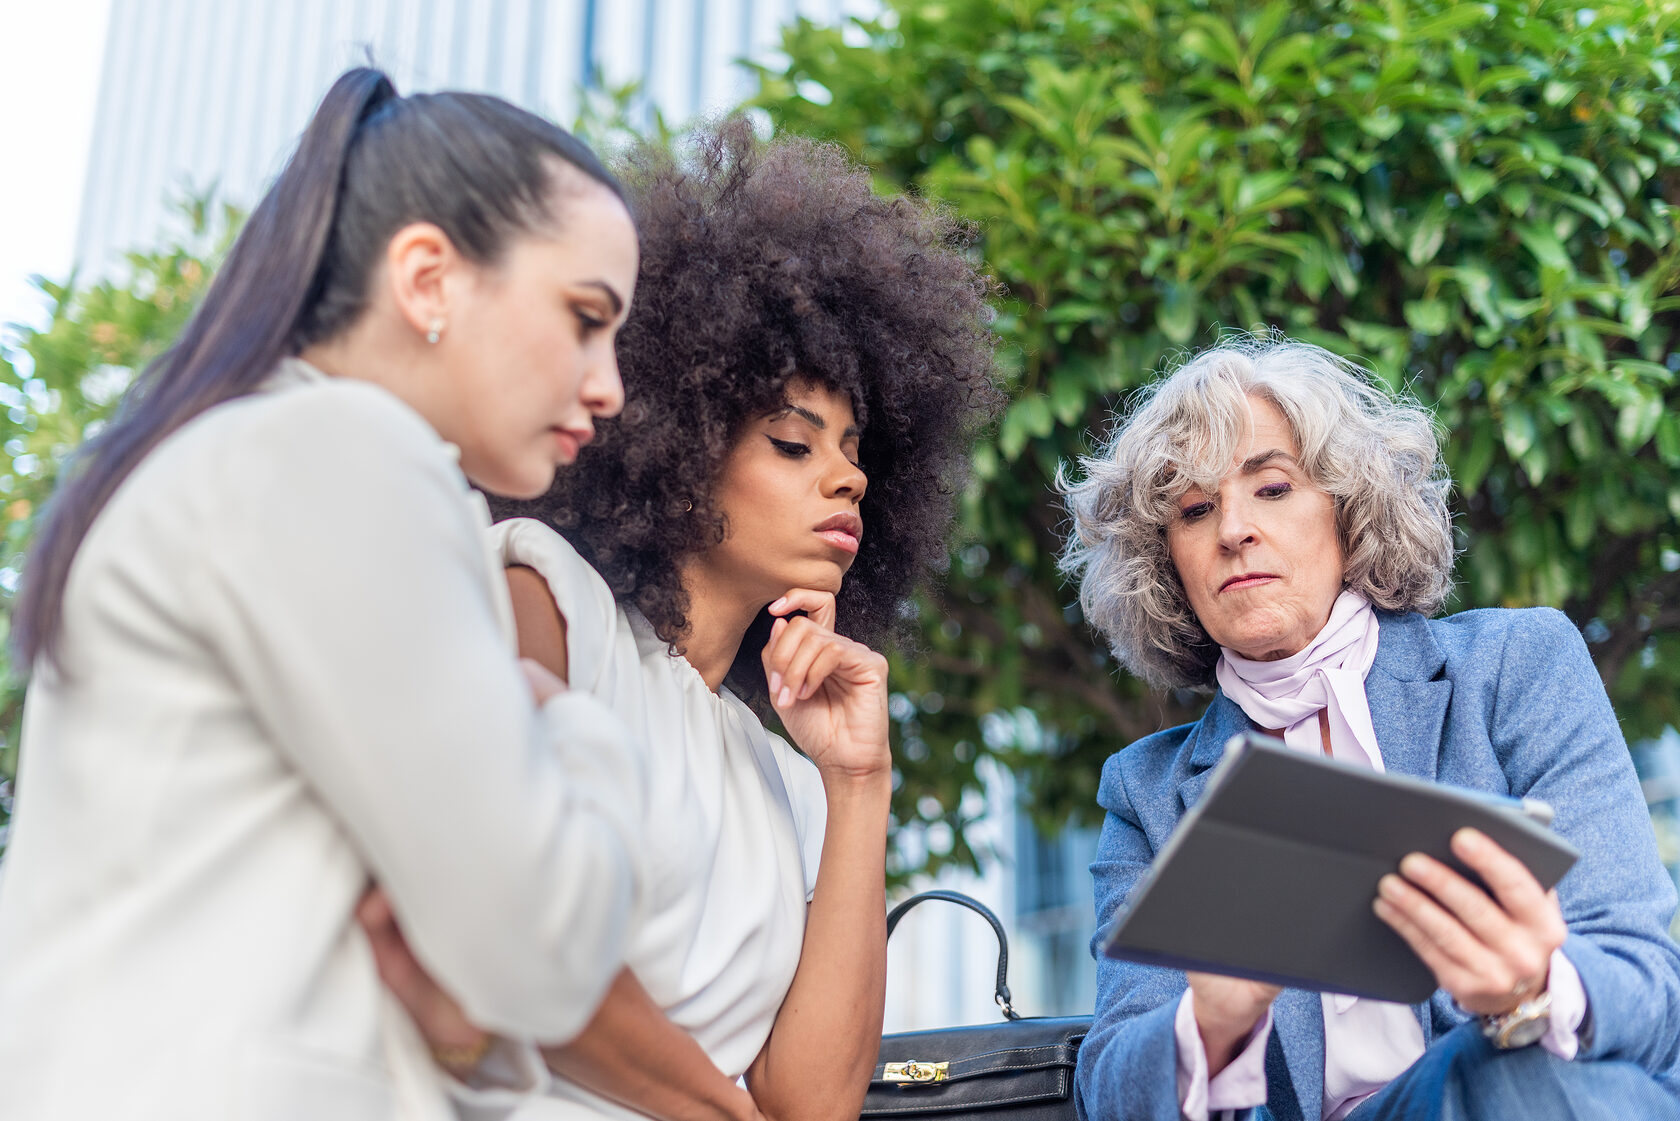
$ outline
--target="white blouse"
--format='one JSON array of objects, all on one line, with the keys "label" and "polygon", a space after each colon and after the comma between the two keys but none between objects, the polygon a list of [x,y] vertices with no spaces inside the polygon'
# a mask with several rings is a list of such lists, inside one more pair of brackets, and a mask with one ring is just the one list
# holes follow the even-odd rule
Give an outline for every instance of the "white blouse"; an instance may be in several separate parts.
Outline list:
[{"label": "white blouse", "polygon": [[[672,1020],[691,1034],[725,1074],[738,1079],[763,1047],[799,963],[807,905],[815,884],[826,820],[826,798],[815,764],[773,733],[727,687],[714,694],[687,660],[672,653],[640,613],[617,604],[604,581],[559,534],[540,522],[516,518],[491,530],[505,564],[529,565],[544,577],[565,620],[570,684],[607,702],[644,744],[649,758],[649,787],[642,858],[645,889],[627,939],[626,964]],[[568,1082],[557,1080],[549,1099],[529,1102],[519,1117],[641,1116]]]},{"label": "white blouse", "polygon": [[263,391],[213,408],[162,442],[121,485],[80,546],[64,599],[61,673],[39,666],[26,705],[16,819],[0,895],[0,1115],[37,1120],[96,1118],[220,1121],[455,1117],[419,1037],[383,989],[353,910],[371,878],[384,885],[414,950],[482,1024],[501,1032],[561,1042],[582,1027],[620,966],[644,823],[641,763],[619,724],[597,701],[569,692],[537,712],[512,655],[504,579],[483,541],[489,518],[436,431],[396,397],[368,383],[331,378],[291,359]]}]

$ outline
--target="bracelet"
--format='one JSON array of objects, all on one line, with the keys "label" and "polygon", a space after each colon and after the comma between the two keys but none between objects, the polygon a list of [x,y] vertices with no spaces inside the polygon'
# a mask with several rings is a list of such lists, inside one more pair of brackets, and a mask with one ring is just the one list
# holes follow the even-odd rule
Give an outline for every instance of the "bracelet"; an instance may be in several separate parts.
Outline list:
[{"label": "bracelet", "polygon": [[430,1044],[430,1052],[435,1062],[451,1073],[463,1077],[472,1073],[484,1059],[493,1044],[493,1035],[484,1031],[475,1043],[463,1045],[447,1045]]}]

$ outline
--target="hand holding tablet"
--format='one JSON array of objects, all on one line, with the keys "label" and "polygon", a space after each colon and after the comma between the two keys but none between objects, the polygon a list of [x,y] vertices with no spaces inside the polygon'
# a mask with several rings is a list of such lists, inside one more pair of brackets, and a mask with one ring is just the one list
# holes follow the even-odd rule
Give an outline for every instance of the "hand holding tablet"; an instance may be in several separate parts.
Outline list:
[{"label": "hand holding tablet", "polygon": [[1439,986],[1432,971],[1373,910],[1380,880],[1412,852],[1423,853],[1472,881],[1481,880],[1454,852],[1450,840],[1460,828],[1475,828],[1522,863],[1545,888],[1552,888],[1578,857],[1573,847],[1549,831],[1550,810],[1541,803],[1496,797],[1368,770],[1292,751],[1276,740],[1252,734],[1233,738],[1201,801],[1187,813],[1114,923],[1104,947],[1110,957],[1409,1004],[1424,1000]]}]

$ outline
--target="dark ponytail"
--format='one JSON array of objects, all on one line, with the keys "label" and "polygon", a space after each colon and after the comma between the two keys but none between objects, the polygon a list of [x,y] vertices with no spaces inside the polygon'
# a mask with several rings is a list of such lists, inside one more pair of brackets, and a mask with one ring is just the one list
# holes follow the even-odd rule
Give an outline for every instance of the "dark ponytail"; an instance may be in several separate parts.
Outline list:
[{"label": "dark ponytail", "polygon": [[27,556],[10,632],[20,665],[55,658],[66,583],[72,562],[90,527],[121,483],[161,441],[209,408],[255,391],[281,359],[347,329],[366,308],[370,277],[391,236],[411,221],[429,221],[439,226],[469,261],[493,263],[514,234],[554,225],[555,157],[622,196],[619,186],[588,148],[560,128],[492,96],[451,92],[400,98],[386,74],[360,67],[343,74],[326,94],[285,169],[252,213],[192,318],[176,342],[144,371],[127,394],[115,420],[76,454],[43,515],[43,524]]}]

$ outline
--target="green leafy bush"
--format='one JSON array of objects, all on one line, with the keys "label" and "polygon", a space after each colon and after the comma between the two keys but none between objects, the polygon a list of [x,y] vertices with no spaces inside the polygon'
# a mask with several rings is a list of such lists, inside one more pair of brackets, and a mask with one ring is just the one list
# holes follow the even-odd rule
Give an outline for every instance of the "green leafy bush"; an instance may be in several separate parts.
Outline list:
[{"label": "green leafy bush", "polygon": [[[1085,451],[1123,396],[1173,356],[1214,341],[1221,329],[1271,327],[1365,359],[1385,378],[1434,405],[1445,430],[1464,551],[1455,606],[1557,604],[1581,625],[1631,738],[1680,720],[1680,305],[1678,4],[1609,3],[1592,8],[1543,0],[1231,3],[1224,0],[889,0],[885,17],[834,30],[803,22],[785,33],[786,67],[762,70],[760,104],[782,128],[839,139],[887,181],[948,200],[982,231],[984,256],[1008,292],[999,318],[1014,404],[975,456],[977,482],[963,502],[967,541],[954,553],[948,586],[920,606],[928,654],[896,665],[903,744],[899,820],[961,827],[978,760],[992,754],[1025,775],[1044,823],[1092,813],[1101,759],[1131,738],[1198,714],[1200,697],[1151,695],[1116,672],[1052,568],[1062,517],[1050,485],[1056,466]],[[971,859],[959,837],[944,858]]]}]

